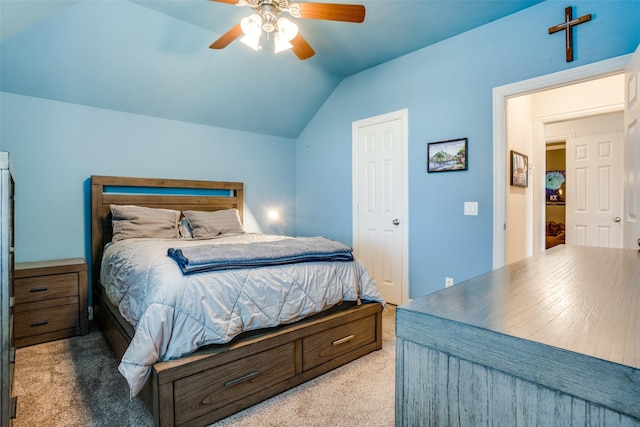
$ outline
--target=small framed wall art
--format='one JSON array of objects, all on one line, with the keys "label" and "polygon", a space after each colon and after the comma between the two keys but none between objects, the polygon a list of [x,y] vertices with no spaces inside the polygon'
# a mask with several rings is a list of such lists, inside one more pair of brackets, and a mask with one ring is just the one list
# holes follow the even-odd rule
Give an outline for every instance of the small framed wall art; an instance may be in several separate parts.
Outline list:
[{"label": "small framed wall art", "polygon": [[525,155],[515,151],[511,150],[511,177],[510,184],[513,186],[528,187],[528,157]]},{"label": "small framed wall art", "polygon": [[468,138],[457,139],[428,143],[427,150],[427,173],[435,172],[458,171],[468,169]]},{"label": "small framed wall art", "polygon": [[557,170],[555,171],[547,171],[545,178],[546,202],[548,204],[565,204],[566,190],[566,170]]}]

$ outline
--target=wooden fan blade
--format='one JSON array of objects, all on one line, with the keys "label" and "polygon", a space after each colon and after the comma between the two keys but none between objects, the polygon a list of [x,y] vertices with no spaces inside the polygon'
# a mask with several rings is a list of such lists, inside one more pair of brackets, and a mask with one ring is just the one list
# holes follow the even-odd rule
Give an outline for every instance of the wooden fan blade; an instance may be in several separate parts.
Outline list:
[{"label": "wooden fan blade", "polygon": [[312,19],[330,20],[348,22],[363,23],[365,16],[365,7],[361,5],[337,4],[319,3],[315,3],[299,2],[300,7],[301,18]]},{"label": "wooden fan blade", "polygon": [[223,3],[230,4],[237,4],[238,2],[238,0],[210,0],[210,1]]},{"label": "wooden fan blade", "polygon": [[313,49],[300,33],[299,33],[289,42],[293,45],[292,50],[300,60],[304,60],[309,58],[315,55],[315,51]]},{"label": "wooden fan blade", "polygon": [[222,49],[224,48],[236,39],[242,34],[241,24],[239,23],[232,28],[209,46],[209,48],[214,49]]}]

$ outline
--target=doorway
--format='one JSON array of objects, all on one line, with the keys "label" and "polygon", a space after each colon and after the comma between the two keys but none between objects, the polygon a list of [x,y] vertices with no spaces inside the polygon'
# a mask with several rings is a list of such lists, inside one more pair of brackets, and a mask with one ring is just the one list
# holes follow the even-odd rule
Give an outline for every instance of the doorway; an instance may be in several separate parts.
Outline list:
[{"label": "doorway", "polygon": [[[624,116],[622,112],[624,101],[624,75],[620,73],[587,81],[512,97],[507,100],[507,150],[514,150],[528,156],[531,167],[528,172],[529,184],[526,188],[509,186],[507,196],[507,263],[514,262],[546,249],[549,243],[558,243],[564,235],[563,228],[573,236],[578,226],[583,236],[593,234],[593,228],[612,231],[612,225],[620,230],[622,224],[612,224],[605,220],[605,214],[592,216],[589,222],[584,222],[586,205],[581,205],[579,210],[570,210],[569,223],[564,222],[551,224],[545,219],[550,212],[563,210],[559,202],[547,200],[546,176],[549,141],[573,141],[578,138],[613,132],[621,132],[624,128]],[[593,204],[594,198],[592,193],[599,188],[600,181],[596,165],[591,165],[589,184],[580,195],[588,197],[589,207],[590,214],[601,210]],[[552,183],[558,183],[566,169],[564,165],[551,170]],[[615,208],[609,206],[608,210],[616,211],[611,217],[622,215],[621,197],[616,197]],[[613,191],[602,195],[608,199],[611,194],[618,194],[622,188],[621,175],[617,175],[619,181]],[[576,183],[576,176],[573,169],[566,171],[570,178],[570,183]],[[601,238],[592,235],[587,240],[591,243],[605,240],[604,234]],[[589,149],[592,160],[599,156],[593,145]],[[573,203],[578,195],[575,191],[569,194],[568,202]],[[598,146],[601,141],[592,141]],[[618,148],[615,155],[621,155]],[[581,149],[587,146],[581,143]],[[584,185],[588,181],[580,180]]]},{"label": "doorway", "polygon": [[[494,212],[493,225],[494,235],[493,258],[493,267],[498,268],[506,264],[508,260],[507,254],[509,231],[507,225],[514,215],[513,208],[516,204],[509,203],[510,188],[508,177],[508,154],[507,134],[510,141],[518,141],[524,146],[516,151],[530,153],[530,172],[535,175],[537,167],[544,172],[546,146],[544,138],[544,125],[551,121],[549,116],[528,117],[534,118],[519,129],[525,135],[521,138],[514,138],[507,123],[507,110],[509,101],[518,96],[537,93],[553,88],[563,88],[579,83],[591,82],[597,79],[623,73],[631,54],[615,58],[557,73],[493,89],[494,118]],[[522,257],[529,256],[544,249],[544,181],[541,177],[539,184],[535,179],[528,180],[534,184],[519,194],[523,201],[520,205],[524,210],[518,217],[524,221],[524,239],[520,233],[520,240],[524,246]],[[566,112],[564,118],[573,118],[589,114],[605,113],[618,110],[621,106],[601,105],[582,110],[575,108]],[[549,114],[559,120],[563,114]],[[533,212],[527,206],[533,206]]]},{"label": "doorway", "polygon": [[552,141],[546,143],[545,168],[545,210],[544,214],[545,232],[545,250],[552,248],[558,245],[566,243],[566,202],[568,196],[566,186],[566,140]]}]

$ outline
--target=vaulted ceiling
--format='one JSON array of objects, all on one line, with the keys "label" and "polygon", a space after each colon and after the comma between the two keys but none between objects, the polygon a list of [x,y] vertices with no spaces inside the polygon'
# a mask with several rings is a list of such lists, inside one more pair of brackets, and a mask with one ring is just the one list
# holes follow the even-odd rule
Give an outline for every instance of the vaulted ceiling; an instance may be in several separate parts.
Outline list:
[{"label": "vaulted ceiling", "polygon": [[202,0],[1,0],[0,5],[1,31],[0,60],[0,90],[7,92],[156,117],[292,138],[297,137],[339,83],[346,77],[529,7],[541,1],[451,0],[378,0],[348,1],[322,0],[327,3],[360,3],[366,6],[366,18],[363,24],[313,20],[296,20],[301,32],[317,54],[302,62],[290,51],[275,54],[266,50],[256,52],[236,40],[223,50],[210,50],[209,45],[251,12],[249,8]]}]

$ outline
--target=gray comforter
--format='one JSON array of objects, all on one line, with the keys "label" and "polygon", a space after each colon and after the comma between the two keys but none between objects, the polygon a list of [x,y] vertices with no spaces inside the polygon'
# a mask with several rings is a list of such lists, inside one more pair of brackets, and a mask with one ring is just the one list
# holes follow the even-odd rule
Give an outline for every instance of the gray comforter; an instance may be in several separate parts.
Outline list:
[{"label": "gray comforter", "polygon": [[[219,271],[183,275],[177,264],[167,254],[168,248],[184,248],[203,244],[203,240],[171,239],[129,239],[110,244],[105,250],[102,264],[101,281],[111,302],[118,307],[123,317],[135,327],[135,335],[120,363],[119,370],[128,381],[132,397],[138,393],[150,375],[152,365],[156,362],[181,357],[204,345],[228,342],[241,332],[294,322],[329,308],[343,301],[384,302],[368,272],[357,259],[350,262],[309,262],[257,268]],[[284,239],[280,236],[253,234],[244,234],[207,240],[207,245],[246,244]]]}]

